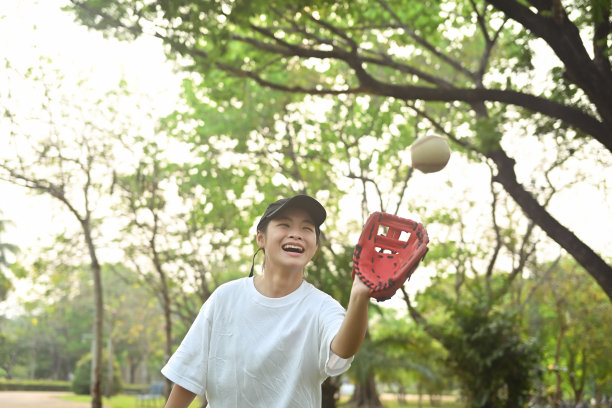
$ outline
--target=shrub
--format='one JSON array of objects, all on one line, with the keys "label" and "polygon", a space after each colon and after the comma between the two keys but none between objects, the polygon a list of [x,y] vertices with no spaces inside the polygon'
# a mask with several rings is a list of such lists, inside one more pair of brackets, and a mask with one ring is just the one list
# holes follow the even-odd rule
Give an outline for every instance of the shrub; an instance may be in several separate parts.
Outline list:
[{"label": "shrub", "polygon": [[[90,394],[91,364],[91,354],[87,354],[77,362],[72,383],[72,391],[77,394],[85,395]],[[103,357],[102,366],[102,392],[106,395],[117,395],[122,389],[121,376],[119,366],[116,361],[113,361],[113,373],[110,393],[107,392],[108,372],[108,360]]]},{"label": "shrub", "polygon": [[40,380],[28,380],[14,379],[10,380],[4,379],[0,379],[0,391],[70,391],[70,383],[66,381]]},{"label": "shrub", "polygon": [[467,302],[463,301],[455,306],[451,320],[455,323],[445,334],[445,342],[449,351],[448,363],[458,379],[468,406],[483,408],[516,407],[525,406],[531,390],[535,385],[540,374],[539,350],[536,344],[521,338],[517,317],[511,309],[492,310],[485,302]]}]

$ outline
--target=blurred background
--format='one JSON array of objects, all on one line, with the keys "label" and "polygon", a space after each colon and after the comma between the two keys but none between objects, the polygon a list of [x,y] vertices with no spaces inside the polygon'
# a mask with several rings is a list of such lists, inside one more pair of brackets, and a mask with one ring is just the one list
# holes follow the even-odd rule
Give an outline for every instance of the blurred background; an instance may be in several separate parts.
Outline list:
[{"label": "blurred background", "polygon": [[[151,402],[161,407],[170,387],[158,371],[177,347],[204,301],[222,282],[248,275],[255,244],[255,226],[269,201],[301,192],[315,196],[328,210],[321,247],[305,278],[346,305],[348,301],[353,249],[366,217],[377,210],[421,221],[430,235],[430,253],[400,293],[384,303],[372,303],[369,333],[348,374],[325,381],[323,406],[389,407],[404,406],[507,407],[612,406],[612,199],[612,71],[610,67],[610,1],[558,2],[474,1],[264,1],[16,0],[0,4],[0,296],[0,390],[59,391],[70,400],[117,408]],[[451,144],[451,160],[441,172],[425,174],[410,168],[410,145],[421,136],[441,135]]]}]

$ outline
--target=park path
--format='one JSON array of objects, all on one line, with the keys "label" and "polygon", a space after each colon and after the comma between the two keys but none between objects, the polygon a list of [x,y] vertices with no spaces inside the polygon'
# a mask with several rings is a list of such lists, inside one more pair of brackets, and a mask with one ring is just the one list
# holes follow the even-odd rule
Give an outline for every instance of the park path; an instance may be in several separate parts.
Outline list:
[{"label": "park path", "polygon": [[92,404],[69,401],[62,398],[65,395],[70,395],[70,393],[62,392],[6,391],[0,391],[0,407],[5,408],[90,408]]}]

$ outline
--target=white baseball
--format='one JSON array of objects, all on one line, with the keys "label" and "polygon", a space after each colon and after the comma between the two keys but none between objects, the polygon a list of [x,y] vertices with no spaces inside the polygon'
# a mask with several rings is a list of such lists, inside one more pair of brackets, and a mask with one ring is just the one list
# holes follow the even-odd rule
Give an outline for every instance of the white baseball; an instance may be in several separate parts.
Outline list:
[{"label": "white baseball", "polygon": [[424,173],[430,173],[442,170],[446,165],[450,158],[450,148],[445,138],[438,136],[431,135],[420,138],[412,144],[411,148],[412,167],[421,171]]}]

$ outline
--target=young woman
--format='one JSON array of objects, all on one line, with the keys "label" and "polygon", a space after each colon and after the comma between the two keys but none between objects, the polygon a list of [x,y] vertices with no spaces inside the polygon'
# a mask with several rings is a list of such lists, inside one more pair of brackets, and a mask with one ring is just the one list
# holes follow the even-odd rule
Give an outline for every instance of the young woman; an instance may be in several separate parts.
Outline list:
[{"label": "young woman", "polygon": [[205,394],[210,408],[291,408],[296,407],[319,408],[321,404],[321,384],[329,376],[339,375],[347,370],[365,335],[368,315],[369,289],[358,278],[353,281],[349,304],[346,312],[339,303],[304,280],[304,270],[318,248],[321,225],[326,217],[326,212],[320,203],[310,196],[299,195],[279,200],[269,205],[257,226],[257,243],[264,254],[263,275],[239,279],[220,286],[203,305],[196,319],[179,347],[161,372],[175,384],[165,408],[187,407],[196,396]]}]

